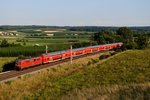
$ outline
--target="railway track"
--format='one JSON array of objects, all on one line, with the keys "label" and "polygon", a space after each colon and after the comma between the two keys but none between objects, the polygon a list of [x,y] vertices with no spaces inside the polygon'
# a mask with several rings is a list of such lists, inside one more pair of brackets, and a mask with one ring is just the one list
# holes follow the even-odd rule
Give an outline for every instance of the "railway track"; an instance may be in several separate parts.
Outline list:
[{"label": "railway track", "polygon": [[[8,72],[0,73],[0,83],[6,82],[17,79],[17,78],[25,76],[25,75],[35,73],[41,71],[43,68],[44,70],[49,68],[55,65],[57,65],[68,62],[71,60],[69,59],[63,59],[65,60],[55,61],[57,62],[52,62],[48,64],[40,65],[36,67],[37,66],[30,68],[26,69],[22,71],[13,70]],[[95,55],[103,52],[108,52],[106,51],[101,51],[93,53],[77,56],[73,57],[73,61],[74,60],[82,58],[89,56]]]}]

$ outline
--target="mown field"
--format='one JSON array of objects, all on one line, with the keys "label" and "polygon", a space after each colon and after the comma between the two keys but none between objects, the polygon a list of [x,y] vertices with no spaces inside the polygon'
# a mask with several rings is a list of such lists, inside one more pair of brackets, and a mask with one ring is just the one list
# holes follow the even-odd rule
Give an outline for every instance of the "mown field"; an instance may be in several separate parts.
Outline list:
[{"label": "mown field", "polygon": [[15,60],[17,58],[15,57],[0,57],[0,72],[2,72],[3,68],[2,67],[6,64],[10,62]]},{"label": "mown field", "polygon": [[68,100],[87,100],[85,99],[94,100],[106,99],[109,100],[136,100],[149,100],[150,96],[150,50],[149,49],[145,50],[132,50],[123,52],[110,57],[108,59],[100,60],[98,59],[100,55],[93,56],[91,57],[85,58],[75,61],[73,65],[68,64],[60,65],[56,68],[52,68],[37,74],[27,76],[21,79],[17,79],[16,81],[4,83],[0,85],[0,99],[4,100],[21,99],[37,99]]}]

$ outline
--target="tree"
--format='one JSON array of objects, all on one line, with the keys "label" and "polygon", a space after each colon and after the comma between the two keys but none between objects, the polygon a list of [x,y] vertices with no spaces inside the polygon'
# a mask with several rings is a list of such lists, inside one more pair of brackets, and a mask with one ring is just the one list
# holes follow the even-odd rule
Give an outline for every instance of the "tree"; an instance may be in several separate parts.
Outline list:
[{"label": "tree", "polygon": [[133,41],[133,31],[130,29],[126,27],[122,27],[117,30],[117,34],[121,36],[123,39],[124,37],[124,42],[127,42],[128,43]]},{"label": "tree", "polygon": [[142,34],[138,36],[137,42],[139,49],[143,49],[147,47],[148,43],[148,36],[143,34]]},{"label": "tree", "polygon": [[2,41],[0,46],[3,47],[8,47],[9,45],[8,41],[5,39],[3,40]]},{"label": "tree", "polygon": [[97,42],[99,44],[105,44],[105,39],[103,33],[104,32],[97,32],[99,33],[94,33],[93,40]]},{"label": "tree", "polygon": [[110,31],[106,31],[102,30],[101,32],[95,33],[94,32],[93,39],[93,40],[97,42],[99,44],[113,43],[116,41],[116,36],[114,32]]}]

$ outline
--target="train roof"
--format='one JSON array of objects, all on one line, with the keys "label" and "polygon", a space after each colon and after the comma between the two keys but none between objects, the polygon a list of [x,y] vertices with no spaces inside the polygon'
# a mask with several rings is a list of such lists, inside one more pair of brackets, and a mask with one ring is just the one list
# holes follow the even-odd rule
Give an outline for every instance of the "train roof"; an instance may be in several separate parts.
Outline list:
[{"label": "train roof", "polygon": [[[119,43],[106,44],[93,46],[89,46],[85,47],[72,49],[73,51],[77,51],[82,50],[88,48],[93,48],[101,46],[110,46],[108,45],[123,43],[121,42],[117,42]],[[41,55],[57,55],[61,54],[65,52],[70,52],[70,49],[67,50],[59,51],[47,53],[48,54],[44,53]]]},{"label": "train roof", "polygon": [[[74,51],[78,51],[88,48],[93,48],[101,46],[108,46],[112,44],[104,44],[102,45],[90,46],[79,48],[71,49]],[[61,54],[65,52],[70,52],[70,49],[67,50],[59,51],[47,53],[48,54],[44,53],[41,55],[57,55]],[[114,44],[119,44],[117,43],[111,43]],[[119,43],[121,43],[120,41]]]},{"label": "train roof", "polygon": [[93,48],[101,46],[107,46],[112,44],[104,44],[102,45],[101,45],[89,46],[89,48]]},{"label": "train roof", "polygon": [[44,55],[58,55],[63,53],[66,52],[71,51],[69,50],[65,50],[61,51],[52,52],[45,54],[47,53],[41,54]]},{"label": "train roof", "polygon": [[37,56],[38,57],[27,57],[15,60],[17,61],[26,60],[30,60],[32,58],[32,59],[36,58],[40,58]]}]

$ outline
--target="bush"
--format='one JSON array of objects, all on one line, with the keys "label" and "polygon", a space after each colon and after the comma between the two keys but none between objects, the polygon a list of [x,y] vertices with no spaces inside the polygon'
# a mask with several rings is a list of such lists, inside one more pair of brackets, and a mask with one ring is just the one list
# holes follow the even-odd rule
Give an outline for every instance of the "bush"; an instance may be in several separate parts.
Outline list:
[{"label": "bush", "polygon": [[100,57],[99,55],[99,60],[101,60],[107,57],[105,55],[101,55]]},{"label": "bush", "polygon": [[3,47],[8,47],[9,45],[8,41],[5,39],[3,40],[2,41],[0,46]]},{"label": "bush", "polygon": [[99,59],[100,60],[107,58],[111,56],[110,54],[104,54],[100,56]]},{"label": "bush", "polygon": [[147,47],[148,45],[148,43],[149,39],[147,35],[139,35],[138,38],[137,42],[138,46],[139,49],[143,49]]},{"label": "bush", "polygon": [[112,56],[118,53],[116,52],[111,52],[110,55]]},{"label": "bush", "polygon": [[98,60],[96,59],[91,59],[91,60],[93,64],[98,62]]},{"label": "bush", "polygon": [[138,47],[137,43],[135,42],[130,42],[127,46],[126,44],[126,48],[129,49],[137,49]]},{"label": "bush", "polygon": [[96,59],[91,59],[91,61],[88,61],[87,66],[91,66],[89,65],[94,64],[98,62],[100,60]]},{"label": "bush", "polygon": [[2,69],[3,72],[13,70],[15,69],[15,61],[11,61],[13,62],[6,63],[3,67],[3,71]]},{"label": "bush", "polygon": [[126,51],[127,49],[126,44],[122,44],[124,45],[119,48],[123,51]]},{"label": "bush", "polygon": [[91,64],[90,60],[89,62],[88,60],[87,66],[90,66]]},{"label": "bush", "polygon": [[112,49],[114,50],[112,51],[119,52],[126,50],[126,46],[118,48],[116,48]]},{"label": "bush", "polygon": [[116,52],[121,52],[123,51],[119,48],[114,51]]}]

